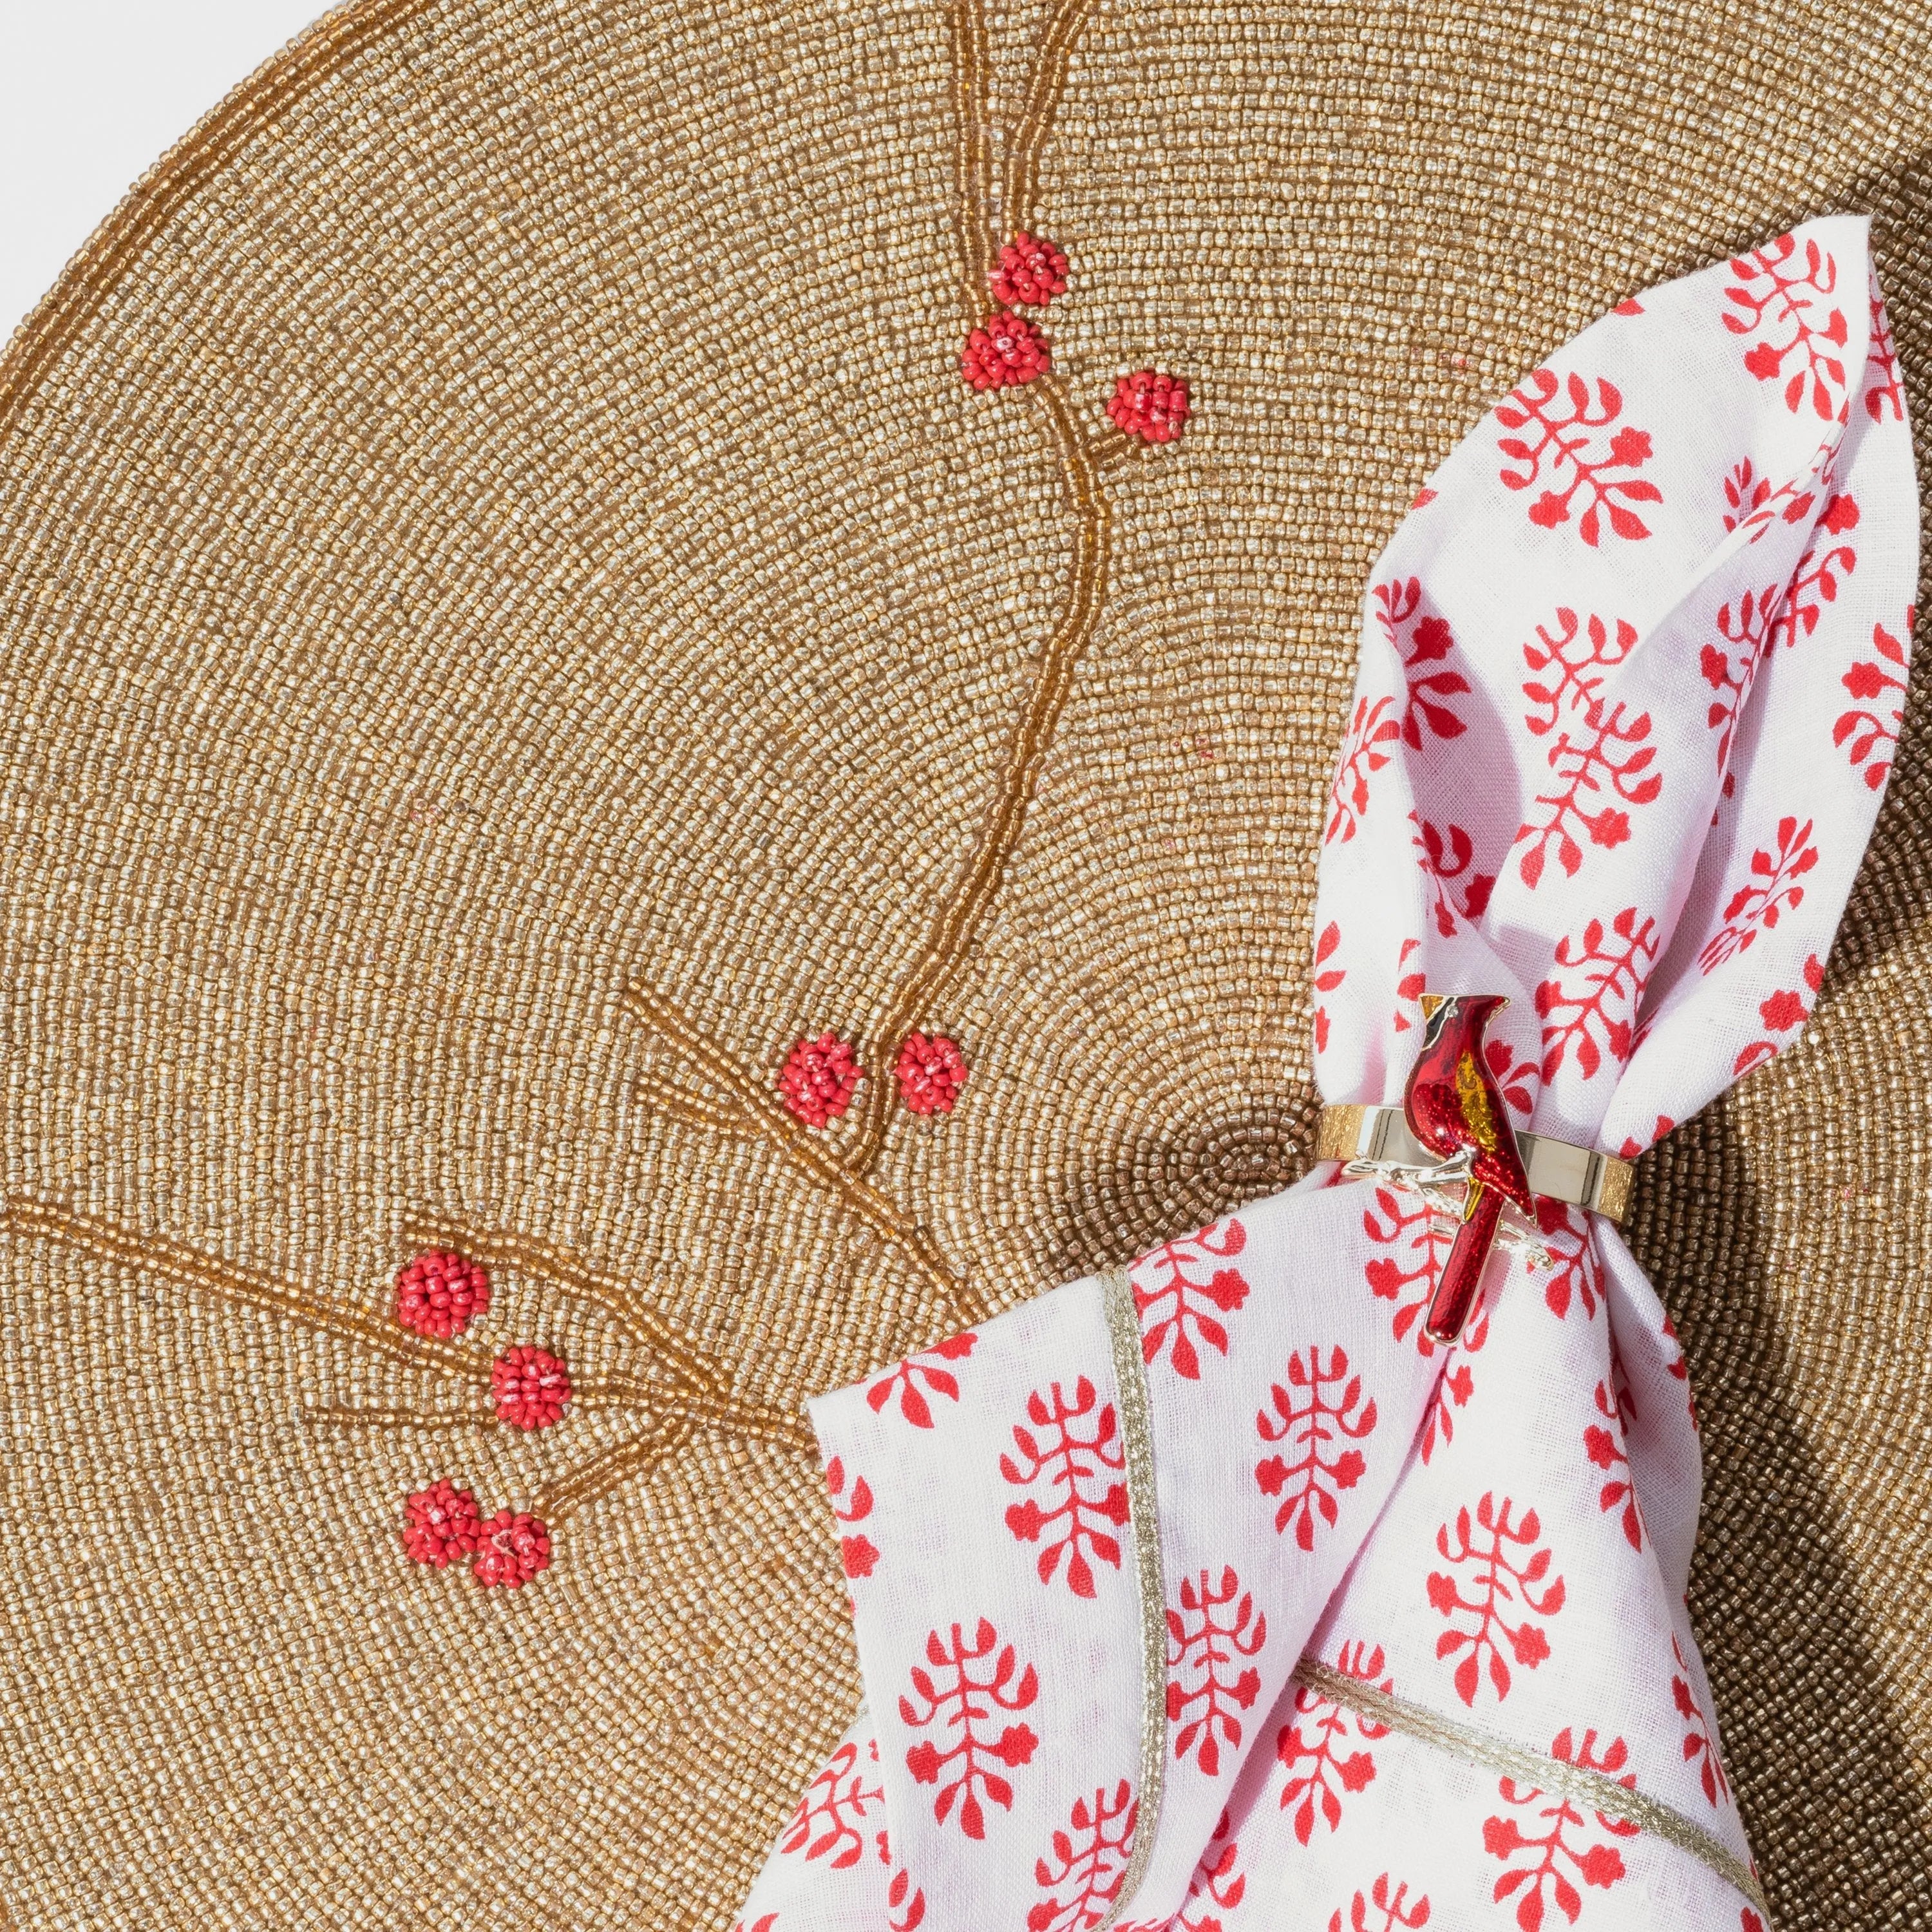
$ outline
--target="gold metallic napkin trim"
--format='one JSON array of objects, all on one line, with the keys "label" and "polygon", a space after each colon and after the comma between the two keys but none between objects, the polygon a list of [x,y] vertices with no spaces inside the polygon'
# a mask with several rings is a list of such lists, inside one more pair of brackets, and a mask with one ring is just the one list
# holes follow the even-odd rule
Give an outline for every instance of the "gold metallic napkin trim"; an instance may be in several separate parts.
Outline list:
[{"label": "gold metallic napkin trim", "polygon": [[1138,1888],[1151,1858],[1162,1800],[1167,1734],[1166,1607],[1148,1385],[1138,1317],[1129,1277],[1123,1270],[1100,1276],[1103,1311],[1113,1358],[1138,1600],[1142,1674],[1142,1738],[1138,1801],[1132,1850],[1110,1908],[1096,1932],[1109,1932]]},{"label": "gold metallic napkin trim", "polygon": [[1304,1656],[1293,1672],[1294,1681],[1343,1708],[1489,1770],[1558,1795],[1652,1834],[1697,1859],[1768,1914],[1768,1907],[1760,1883],[1750,1870],[1712,1835],[1660,1801],[1630,1789],[1603,1772],[1567,1763],[1390,1695],[1375,1685],[1348,1675],[1310,1656]]}]

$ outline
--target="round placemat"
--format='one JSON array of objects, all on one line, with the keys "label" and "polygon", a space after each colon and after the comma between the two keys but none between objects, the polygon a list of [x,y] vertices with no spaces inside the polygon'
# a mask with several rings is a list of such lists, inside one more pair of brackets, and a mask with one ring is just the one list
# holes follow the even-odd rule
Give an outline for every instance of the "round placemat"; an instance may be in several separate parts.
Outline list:
[{"label": "round placemat", "polygon": [[[1522,371],[1619,298],[1825,210],[1870,211],[1907,392],[1932,422],[1932,101],[1923,4],[1742,12],[1715,3],[957,6],[950,0],[371,0],[334,14],[198,128],[102,231],[0,360],[0,1175],[2,1893],[16,1928],[719,1928],[858,1695],[834,1532],[798,1403],[951,1328],[1288,1183],[1310,1154],[1306,976],[1318,812],[1349,687],[1363,575],[1425,473]],[[1708,1514],[1692,1598],[1766,1887],[1785,1928],[1912,1928],[1932,1920],[1932,1575],[1923,1474],[1932,1193],[1932,823],[1922,688],[1811,1033],[1643,1164],[1636,1240],[1684,1329],[1707,1428]],[[1046,380],[1018,394],[961,381],[972,255],[1029,224],[1066,254]],[[489,1562],[411,1562],[404,1502],[445,1480],[475,1496]],[[1153,368],[1186,381],[1192,413],[1178,442],[1136,442],[1106,413],[1119,377]],[[914,1112],[894,1057],[907,1030],[955,1043],[968,1072],[952,1112]],[[812,1070],[838,1090],[842,1040],[866,1078],[822,1133],[781,1104],[788,1061],[831,1034]]]}]

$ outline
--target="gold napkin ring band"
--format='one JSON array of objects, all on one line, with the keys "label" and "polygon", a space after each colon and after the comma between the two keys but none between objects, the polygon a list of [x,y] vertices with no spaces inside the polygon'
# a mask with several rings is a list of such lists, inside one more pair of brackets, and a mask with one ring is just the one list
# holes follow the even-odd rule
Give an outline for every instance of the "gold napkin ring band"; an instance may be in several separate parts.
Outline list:
[{"label": "gold napkin ring band", "polygon": [[[1620,1224],[1628,1214],[1634,1173],[1634,1165],[1623,1159],[1546,1136],[1519,1132],[1516,1137],[1534,1194],[1593,1211]],[[1372,1161],[1424,1168],[1436,1165],[1436,1158],[1421,1147],[1409,1131],[1401,1106],[1351,1104],[1325,1106],[1320,1118],[1316,1150],[1318,1160]]]}]

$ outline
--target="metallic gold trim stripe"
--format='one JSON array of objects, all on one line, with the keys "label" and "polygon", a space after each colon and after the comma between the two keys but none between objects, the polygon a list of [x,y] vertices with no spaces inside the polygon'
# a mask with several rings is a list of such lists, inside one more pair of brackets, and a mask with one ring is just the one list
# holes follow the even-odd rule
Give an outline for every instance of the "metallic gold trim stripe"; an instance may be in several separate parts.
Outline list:
[{"label": "metallic gold trim stripe", "polygon": [[1701,1862],[1768,1916],[1769,1910],[1761,1887],[1751,1870],[1711,1834],[1662,1802],[1627,1786],[1601,1772],[1573,1766],[1400,1699],[1305,1654],[1292,1672],[1294,1681],[1334,1704],[1488,1770],[1559,1796],[1650,1832]]},{"label": "metallic gold trim stripe", "polygon": [[[1634,1170],[1631,1163],[1616,1156],[1543,1136],[1520,1132],[1516,1137],[1533,1193],[1589,1210],[1621,1222],[1628,1213]],[[1413,1139],[1400,1107],[1351,1104],[1325,1106],[1318,1125],[1315,1156],[1318,1160],[1386,1161],[1406,1166],[1431,1166],[1435,1160]]]},{"label": "metallic gold trim stripe", "polygon": [[1102,1305],[1114,1368],[1118,1413],[1122,1438],[1138,1599],[1142,1688],[1141,1759],[1138,1808],[1131,1853],[1109,1910],[1096,1932],[1109,1932],[1138,1889],[1151,1858],[1162,1804],[1166,1748],[1166,1607],[1148,1385],[1138,1317],[1129,1277],[1123,1270],[1101,1276]]}]

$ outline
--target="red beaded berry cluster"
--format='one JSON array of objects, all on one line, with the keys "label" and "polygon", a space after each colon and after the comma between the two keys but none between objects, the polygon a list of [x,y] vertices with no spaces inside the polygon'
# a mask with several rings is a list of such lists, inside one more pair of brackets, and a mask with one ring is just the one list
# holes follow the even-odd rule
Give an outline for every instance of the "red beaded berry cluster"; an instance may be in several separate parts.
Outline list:
[{"label": "red beaded berry cluster", "polygon": [[[476,1581],[485,1587],[520,1588],[550,1565],[551,1545],[548,1526],[535,1516],[504,1509],[484,1521],[473,1492],[445,1478],[406,1497],[402,1534],[404,1549],[412,1561],[439,1569],[468,1559]],[[395,1316],[399,1323],[422,1334],[443,1340],[460,1334],[490,1308],[490,1288],[487,1274],[478,1263],[454,1252],[434,1249],[418,1255],[398,1271],[395,1281]],[[561,1420],[572,1393],[567,1363],[540,1347],[523,1344],[501,1354],[492,1367],[492,1393],[496,1418],[503,1426],[526,1430],[546,1429]]]},{"label": "red beaded berry cluster", "polygon": [[[960,358],[962,377],[976,391],[992,390],[1024,385],[1052,369],[1052,344],[1036,322],[1012,312],[1017,307],[1044,308],[1070,286],[1070,267],[1065,254],[1051,241],[1021,231],[1004,245],[988,283],[996,308],[983,322],[970,328]],[[1191,400],[1184,380],[1150,368],[1120,377],[1106,412],[1120,432],[1152,446],[1177,440],[1188,419]]]},{"label": "red beaded berry cluster", "polygon": [[1108,406],[1108,414],[1119,429],[1150,444],[1168,443],[1179,436],[1190,414],[1190,395],[1184,381],[1150,368],[1121,376]]},{"label": "red beaded berry cluster", "polygon": [[546,1526],[535,1516],[505,1509],[484,1523],[472,1492],[446,1479],[406,1498],[404,1541],[406,1552],[418,1562],[440,1568],[460,1558],[470,1558],[475,1580],[485,1587],[520,1588],[548,1567],[551,1560],[551,1544]]},{"label": "red beaded berry cluster", "polygon": [[406,1553],[417,1562],[441,1569],[453,1561],[473,1555],[481,1539],[481,1527],[476,1497],[470,1490],[458,1489],[450,1480],[443,1479],[406,1498],[404,1542]]},{"label": "red beaded berry cluster", "polygon": [[499,1358],[492,1368],[493,1397],[500,1420],[507,1426],[526,1431],[550,1427],[561,1419],[572,1391],[565,1362],[538,1347],[527,1345],[513,1348]]},{"label": "red beaded berry cluster", "polygon": [[811,1127],[821,1128],[848,1111],[862,1075],[850,1044],[829,1030],[814,1040],[802,1040],[793,1047],[780,1073],[778,1085],[781,1100],[788,1110]]},{"label": "red beaded berry cluster", "polygon": [[534,1516],[504,1509],[482,1527],[480,1544],[472,1569],[476,1580],[484,1587],[520,1588],[550,1565],[551,1542],[546,1526]]},{"label": "red beaded berry cluster", "polygon": [[1051,368],[1051,344],[1035,322],[1003,310],[995,311],[985,323],[970,331],[962,356],[962,374],[970,386],[981,391],[1024,385]]},{"label": "red beaded berry cluster", "polygon": [[462,1333],[473,1320],[488,1312],[490,1301],[490,1283],[483,1269],[466,1257],[452,1252],[434,1250],[420,1254],[398,1273],[395,1282],[395,1317],[403,1325],[429,1337],[447,1340]]},{"label": "red beaded berry cluster", "polygon": [[[821,1129],[848,1112],[864,1072],[850,1043],[829,1031],[814,1039],[800,1040],[791,1049],[778,1077],[778,1089],[782,1104],[810,1128]],[[901,1044],[893,1069],[902,1101],[910,1112],[922,1115],[952,1112],[968,1078],[968,1066],[958,1043],[947,1036],[914,1032]]]},{"label": "red beaded berry cluster", "polygon": [[1066,256],[1052,242],[1022,231],[1004,246],[989,284],[994,300],[1004,306],[1043,306],[1068,289],[1069,264]]},{"label": "red beaded berry cluster", "polygon": [[968,1067],[957,1044],[948,1037],[914,1032],[902,1043],[893,1070],[904,1105],[910,1112],[920,1116],[952,1112],[968,1076]]}]

